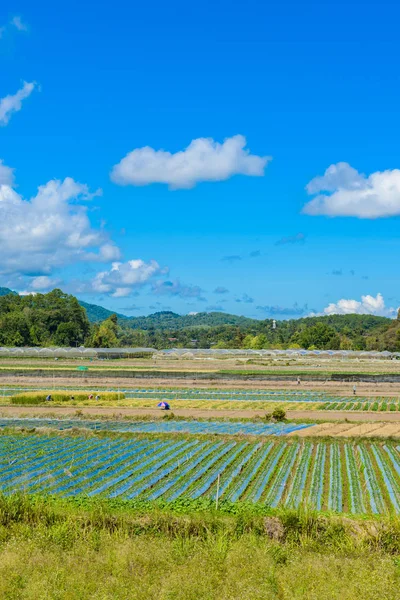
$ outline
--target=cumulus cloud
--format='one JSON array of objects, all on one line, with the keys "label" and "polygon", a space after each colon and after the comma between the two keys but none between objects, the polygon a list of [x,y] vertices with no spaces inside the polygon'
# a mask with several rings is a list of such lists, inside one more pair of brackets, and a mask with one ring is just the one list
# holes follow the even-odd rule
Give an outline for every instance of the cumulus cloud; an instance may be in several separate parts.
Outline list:
[{"label": "cumulus cloud", "polygon": [[33,278],[30,283],[31,289],[37,291],[42,291],[52,289],[60,283],[60,279],[56,279],[46,276],[39,276]]},{"label": "cumulus cloud", "polygon": [[210,305],[205,307],[205,310],[209,312],[224,312],[225,310],[222,306],[218,305]]},{"label": "cumulus cloud", "polygon": [[10,95],[3,97],[0,101],[0,125],[7,125],[13,113],[18,112],[22,107],[22,101],[30,96],[33,91],[37,85],[36,82],[23,82],[22,88],[17,91],[14,95]]},{"label": "cumulus cloud", "polygon": [[160,281],[155,282],[152,287],[152,292],[157,295],[165,295],[178,296],[182,298],[196,298],[203,301],[205,300],[202,295],[203,291],[199,286],[193,285],[188,285],[181,283],[179,279],[176,279],[171,281],[171,280]]},{"label": "cumulus cloud", "polygon": [[[104,231],[92,227],[87,214],[87,207],[84,203],[93,197],[87,185],[79,183],[68,177],[64,181],[52,180],[38,188],[37,194],[29,200],[25,200],[7,183],[0,184],[0,245],[1,251],[0,274],[4,275],[37,277],[50,275],[54,269],[76,262],[87,261],[105,261],[117,254],[117,250]],[[1,171],[3,179],[10,180],[10,171]]]},{"label": "cumulus cloud", "polygon": [[306,234],[300,232],[296,234],[295,235],[283,237],[274,244],[278,246],[280,245],[295,244],[302,244],[304,243],[306,239]]},{"label": "cumulus cloud", "polygon": [[378,293],[376,297],[369,295],[361,296],[361,301],[352,299],[342,299],[335,303],[331,303],[323,310],[322,315],[339,314],[367,314],[381,316],[391,317],[395,315],[397,311],[393,308],[387,307],[381,293]]},{"label": "cumulus cloud", "polygon": [[134,289],[142,286],[148,282],[155,276],[166,272],[154,259],[147,263],[140,259],[134,259],[124,263],[120,262],[114,262],[110,270],[101,272],[96,275],[92,282],[92,287],[95,292],[111,294],[114,297],[124,297],[129,296]]},{"label": "cumulus cloud", "polygon": [[119,185],[132,185],[141,186],[156,183],[167,184],[170,189],[188,189],[203,181],[222,181],[238,174],[250,176],[263,176],[266,165],[271,158],[267,156],[252,155],[246,148],[246,138],[240,134],[227,139],[221,144],[210,138],[202,138],[194,139],[185,150],[174,153],[162,150],[156,150],[150,147],[137,148],[130,152],[117,164],[112,168],[111,179]]},{"label": "cumulus cloud", "polygon": [[214,291],[215,294],[224,294],[229,293],[229,290],[226,288],[222,286],[219,286],[215,288]]},{"label": "cumulus cloud", "polygon": [[303,213],[314,216],[319,215],[334,217],[340,216],[370,219],[400,215],[400,170],[396,169],[375,172],[368,176],[363,175],[344,161],[330,166],[325,172],[323,176],[314,178],[306,187],[307,193],[316,196],[304,206]]},{"label": "cumulus cloud", "polygon": [[23,22],[20,16],[14,16],[11,20],[11,24],[19,31],[26,31],[28,30],[28,26]]},{"label": "cumulus cloud", "polygon": [[261,254],[260,250],[255,250],[251,252],[250,251],[249,256],[251,258],[255,258],[261,256]]},{"label": "cumulus cloud", "polygon": [[99,247],[97,252],[86,253],[84,257],[86,261],[108,262],[118,261],[121,257],[121,253],[119,248],[112,242],[108,242]]},{"label": "cumulus cloud", "polygon": [[13,169],[9,167],[4,164],[3,160],[0,159],[0,186],[5,185],[10,186],[13,184],[14,180],[14,176]]}]

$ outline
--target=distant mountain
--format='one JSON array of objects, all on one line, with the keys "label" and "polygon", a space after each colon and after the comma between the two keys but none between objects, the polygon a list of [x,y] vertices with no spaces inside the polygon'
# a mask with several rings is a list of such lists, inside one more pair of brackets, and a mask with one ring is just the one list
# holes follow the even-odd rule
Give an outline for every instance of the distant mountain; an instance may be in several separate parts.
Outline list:
[{"label": "distant mountain", "polygon": [[121,324],[133,329],[140,329],[147,330],[151,329],[160,330],[179,330],[194,327],[211,327],[225,325],[234,325],[240,327],[249,327],[260,322],[257,320],[248,318],[219,312],[201,312],[190,315],[182,315],[169,311],[162,311],[151,314],[147,316],[135,317],[130,317],[107,309],[98,305],[92,304],[79,300],[79,304],[85,309],[90,322],[97,323],[107,319],[111,314],[116,314]]},{"label": "distant mountain", "polygon": [[[261,320],[219,312],[202,312],[185,315],[180,315],[171,311],[160,311],[147,316],[131,317],[118,313],[97,305],[79,301],[80,305],[85,308],[90,322],[97,323],[106,319],[112,314],[117,314],[120,324],[131,329],[167,331],[176,331],[193,328],[209,328],[230,325],[245,330],[253,329],[258,330],[263,330],[265,326],[272,328],[272,319]],[[360,334],[379,329],[386,329],[392,320],[388,318],[370,315],[347,314],[349,315],[332,315],[308,317],[281,321],[276,321],[279,330],[282,326],[285,330],[293,332],[302,328],[312,326],[319,322],[324,322],[339,333],[349,329]]]},{"label": "distant mountain", "polygon": [[2,287],[0,287],[0,296],[4,296],[9,294],[16,295],[18,293],[8,288]]},{"label": "distant mountain", "polygon": [[220,312],[201,312],[189,315],[180,315],[176,313],[168,311],[160,311],[145,317],[131,317],[124,323],[133,329],[142,329],[146,330],[150,329],[163,330],[177,330],[202,327],[205,328],[226,325],[232,325],[240,327],[249,327],[260,322],[257,320]]},{"label": "distant mountain", "polygon": [[78,299],[80,305],[86,310],[87,316],[90,322],[95,323],[101,322],[106,319],[113,314],[116,314],[119,320],[129,320],[129,317],[115,312],[98,305],[87,303]]},{"label": "distant mountain", "polygon": [[[128,347],[179,348],[195,347],[200,348],[249,348],[253,349],[274,348],[299,348],[400,351],[400,315],[395,319],[370,315],[328,315],[286,320],[257,319],[218,312],[202,312],[182,315],[169,311],[156,312],[147,316],[131,317],[117,313],[119,324],[116,341],[108,342],[105,334],[110,329],[90,327],[89,323],[100,323],[110,317],[114,312],[101,306],[80,301],[58,289],[46,294],[22,296],[7,288],[0,288],[0,345],[72,345],[83,342],[87,345],[110,343]],[[55,319],[60,319],[56,327],[49,328]]]}]

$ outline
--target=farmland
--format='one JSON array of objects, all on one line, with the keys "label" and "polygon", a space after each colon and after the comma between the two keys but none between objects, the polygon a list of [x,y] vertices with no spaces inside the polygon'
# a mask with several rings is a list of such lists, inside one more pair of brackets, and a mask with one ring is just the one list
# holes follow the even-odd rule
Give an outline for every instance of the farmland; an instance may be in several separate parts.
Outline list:
[{"label": "farmland", "polygon": [[[60,386],[33,378],[31,384],[3,385],[0,421],[0,538],[8,541],[0,546],[0,596],[7,598],[142,598],[191,600],[195,598],[278,598],[308,598],[312,588],[315,598],[353,599],[361,589],[363,598],[379,599],[384,588],[387,598],[396,600],[399,582],[400,442],[399,411],[384,407],[399,404],[395,389],[389,397],[374,387],[353,398],[349,384],[343,389],[286,388],[281,382],[267,390],[264,385],[167,385],[150,380],[132,385],[104,385],[104,379],[72,381]],[[282,406],[290,412],[299,407],[306,421],[274,423],[265,419],[265,413]],[[161,399],[169,402],[172,410],[168,414],[156,408]],[[358,403],[369,403],[369,410],[359,410]],[[326,422],[343,414],[342,422]],[[206,571],[211,577],[199,578],[197,573]],[[44,400],[50,391],[53,401]],[[352,424],[349,419],[366,421]]]},{"label": "farmland", "polygon": [[[400,397],[381,395],[370,396],[362,395],[341,395],[322,391],[299,389],[294,390],[276,389],[267,390],[263,389],[185,388],[158,388],[152,387],[103,389],[86,387],[78,390],[66,388],[52,392],[52,406],[69,404],[73,406],[79,405],[90,406],[111,406],[147,409],[154,409],[161,400],[173,403],[173,409],[231,410],[271,411],[278,405],[289,411],[347,411],[368,413],[385,412],[395,413],[400,412]],[[0,394],[3,404],[46,404],[47,388],[41,389],[4,387]]]},{"label": "farmland", "polygon": [[286,435],[310,427],[310,424],[282,423],[264,423],[217,421],[199,421],[169,420],[158,422],[119,420],[109,420],[57,419],[52,418],[46,419],[36,418],[32,419],[24,418],[0,418],[0,428],[13,427],[28,429],[35,428],[49,428],[67,431],[76,428],[88,429],[94,431],[125,433],[177,433],[233,435],[258,435],[265,436]]},{"label": "farmland", "polygon": [[296,508],[307,506],[320,510],[372,515],[400,514],[400,447],[390,442],[320,442],[311,440],[299,441],[276,437],[257,441],[247,441],[242,436],[237,439],[174,435],[165,437],[153,436],[128,439],[101,439],[78,436],[60,437],[56,435],[45,436],[34,434],[26,436],[5,434],[0,437],[0,489],[7,494],[19,491],[35,494],[42,493],[66,496],[104,496],[108,498],[174,501],[179,498],[195,499],[200,498],[216,499],[217,494],[221,502],[244,502],[261,504],[272,508],[279,507]]}]

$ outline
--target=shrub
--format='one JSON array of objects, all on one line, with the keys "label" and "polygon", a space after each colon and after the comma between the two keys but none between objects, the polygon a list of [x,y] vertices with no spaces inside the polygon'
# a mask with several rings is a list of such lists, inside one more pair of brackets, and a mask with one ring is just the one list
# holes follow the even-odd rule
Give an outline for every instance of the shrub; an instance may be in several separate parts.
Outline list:
[{"label": "shrub", "polygon": [[284,421],[286,417],[286,413],[284,409],[280,407],[278,407],[274,409],[272,413],[272,418],[276,421]]}]

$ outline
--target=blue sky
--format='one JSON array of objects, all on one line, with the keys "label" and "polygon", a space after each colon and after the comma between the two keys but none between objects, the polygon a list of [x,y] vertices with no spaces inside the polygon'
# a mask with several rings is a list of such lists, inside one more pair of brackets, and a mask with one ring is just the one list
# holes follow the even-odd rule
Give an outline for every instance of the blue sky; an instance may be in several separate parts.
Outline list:
[{"label": "blue sky", "polygon": [[314,2],[168,2],[58,3],[26,1],[3,3],[0,9],[0,238],[0,283],[22,292],[46,291],[56,285],[82,298],[133,316],[168,309],[183,313],[217,309],[259,318],[284,318],[322,312],[367,312],[390,315],[400,303],[400,285],[395,275],[399,243],[400,183],[398,142],[400,132],[397,22],[400,10],[396,3]]}]

